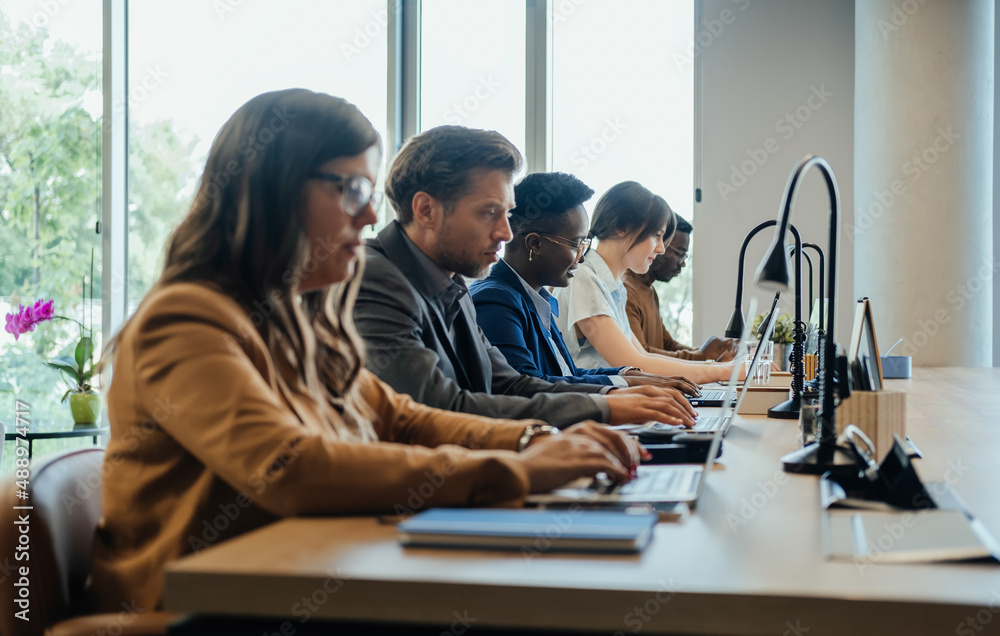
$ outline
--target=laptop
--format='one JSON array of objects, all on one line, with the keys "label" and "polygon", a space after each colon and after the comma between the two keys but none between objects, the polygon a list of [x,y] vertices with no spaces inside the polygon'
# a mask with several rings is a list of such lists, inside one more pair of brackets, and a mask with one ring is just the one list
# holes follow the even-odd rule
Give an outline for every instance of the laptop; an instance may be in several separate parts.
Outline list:
[{"label": "laptop", "polygon": [[[703,390],[698,397],[687,397],[688,402],[694,407],[722,407],[728,394],[730,400],[734,399],[730,386],[720,390]],[[775,295],[771,305],[767,324],[762,326],[767,338],[771,338],[776,321],[776,305],[781,293]],[[744,324],[744,332],[741,338],[741,342],[747,342],[749,331]],[[750,315],[755,315],[756,306],[755,299],[751,299],[751,308]],[[755,353],[750,369],[755,368],[760,350]],[[738,362],[742,357],[739,350],[733,360]],[[748,373],[743,388],[747,387],[751,373]],[[738,396],[742,397],[745,391],[740,391]]]},{"label": "laptop", "polygon": [[[753,375],[749,370],[756,368],[763,348],[757,347],[739,391],[734,385],[738,377],[739,361],[744,359],[749,340],[750,328],[745,325],[743,333],[733,367],[737,372],[731,375],[729,384],[726,389],[721,392],[729,396],[723,400],[735,408],[728,411],[724,408],[720,415],[699,415],[694,426],[690,429],[669,425],[658,425],[662,427],[670,426],[676,429],[697,431],[701,432],[721,429],[724,436],[728,431],[732,422],[733,414],[738,411],[748,392],[748,388]],[[766,341],[772,337],[777,317],[776,305],[781,294],[775,294],[766,323],[762,326],[764,331],[758,330],[761,341]],[[751,299],[751,315],[755,315],[756,307],[756,299]]]},{"label": "laptop", "polygon": [[[581,505],[687,503],[693,506],[703,490],[707,474],[711,471],[722,442],[724,431],[723,426],[717,426],[711,431],[712,441],[704,464],[644,465],[638,466],[638,477],[625,484],[610,484],[606,480],[583,478],[572,482],[566,486],[547,493],[529,495],[526,502],[530,505],[562,504],[573,503]],[[735,405],[732,399],[726,399],[721,417],[730,421],[734,413]],[[738,382],[740,365],[734,363],[728,386],[732,391]],[[742,338],[737,356],[745,355],[746,338]],[[751,305],[755,310],[756,304],[752,300]]]}]

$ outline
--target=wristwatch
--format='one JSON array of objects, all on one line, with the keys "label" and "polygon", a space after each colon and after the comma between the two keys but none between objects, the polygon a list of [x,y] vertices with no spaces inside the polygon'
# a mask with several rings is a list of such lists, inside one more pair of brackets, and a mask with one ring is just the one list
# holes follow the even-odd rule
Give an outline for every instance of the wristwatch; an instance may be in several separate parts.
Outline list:
[{"label": "wristwatch", "polygon": [[525,428],[517,443],[516,451],[521,452],[526,449],[528,445],[534,437],[541,435],[548,435],[559,434],[560,430],[553,426],[546,424],[528,424]]},{"label": "wristwatch", "polygon": [[642,369],[638,367],[634,366],[626,366],[620,370],[619,375],[626,375],[626,373],[630,371],[634,371],[639,373],[643,373]]}]

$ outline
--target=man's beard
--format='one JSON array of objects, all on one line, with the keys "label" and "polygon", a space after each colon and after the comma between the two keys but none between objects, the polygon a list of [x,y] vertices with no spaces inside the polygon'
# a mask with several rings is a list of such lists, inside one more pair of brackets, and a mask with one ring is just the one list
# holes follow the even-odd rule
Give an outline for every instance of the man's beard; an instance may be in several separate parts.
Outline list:
[{"label": "man's beard", "polygon": [[459,254],[453,252],[445,242],[439,240],[437,247],[438,264],[444,269],[461,275],[466,278],[470,278],[474,279],[479,278],[486,272],[488,266],[474,260],[466,260]]}]

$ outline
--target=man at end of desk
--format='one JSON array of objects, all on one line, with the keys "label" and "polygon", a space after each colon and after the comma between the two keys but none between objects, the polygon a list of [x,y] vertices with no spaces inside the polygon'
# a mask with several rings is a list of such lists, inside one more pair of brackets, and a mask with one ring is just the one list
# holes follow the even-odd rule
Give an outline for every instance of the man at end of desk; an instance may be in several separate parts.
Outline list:
[{"label": "man at end of desk", "polygon": [[734,359],[736,340],[711,337],[699,348],[683,344],[674,339],[664,324],[661,316],[659,297],[652,285],[657,281],[666,283],[677,277],[686,265],[693,226],[686,220],[677,215],[678,224],[675,232],[665,247],[664,253],[657,256],[646,274],[637,274],[628,270],[624,280],[628,296],[627,311],[632,330],[643,348],[649,352],[681,359],[725,362]]}]

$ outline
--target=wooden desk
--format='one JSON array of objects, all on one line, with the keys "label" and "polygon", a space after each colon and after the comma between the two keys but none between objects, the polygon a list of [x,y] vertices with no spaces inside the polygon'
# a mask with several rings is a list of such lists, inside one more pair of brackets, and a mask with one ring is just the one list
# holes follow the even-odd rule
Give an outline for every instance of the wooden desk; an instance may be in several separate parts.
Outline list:
[{"label": "wooden desk", "polygon": [[[591,556],[548,554],[527,558],[518,553],[400,548],[394,528],[370,518],[289,519],[171,564],[166,573],[166,609],[186,612],[288,617],[295,626],[306,613],[315,619],[395,621],[448,626],[457,615],[475,618],[475,627],[550,628],[610,633],[785,634],[971,634],[1000,632],[1000,567],[980,564],[921,566],[830,562],[822,559],[817,479],[783,474],[778,457],[796,446],[796,421],[747,418],[739,420],[725,441],[723,465],[711,474],[696,512],[681,523],[660,523],[650,548],[638,556]],[[890,386],[907,390],[908,433],[927,455],[917,466],[924,480],[947,480],[996,537],[1000,535],[1000,461],[996,460],[1000,442],[1000,369],[918,369],[914,380],[890,382]],[[979,629],[964,626],[971,618]]]}]

